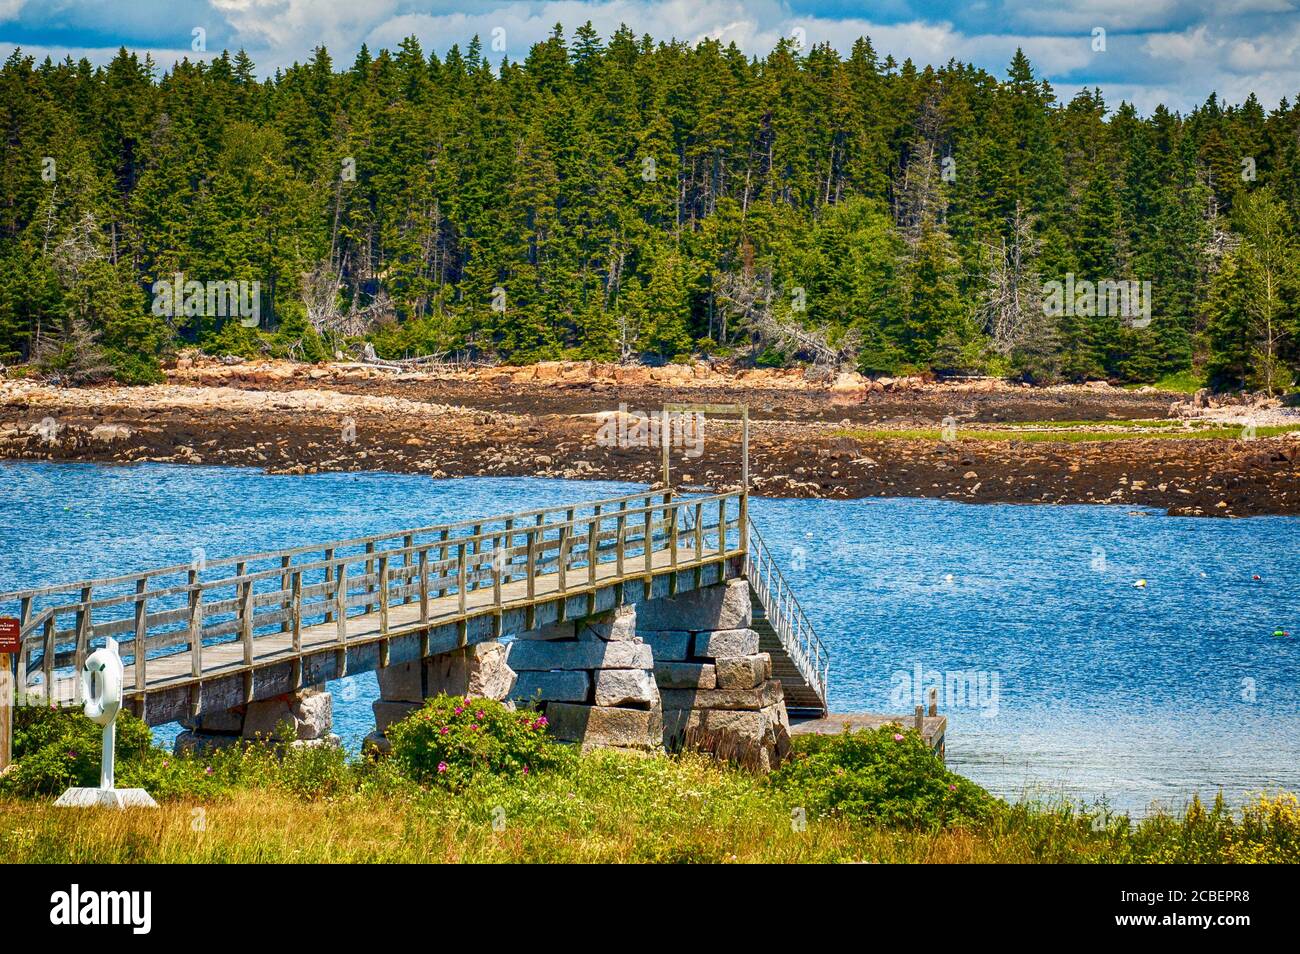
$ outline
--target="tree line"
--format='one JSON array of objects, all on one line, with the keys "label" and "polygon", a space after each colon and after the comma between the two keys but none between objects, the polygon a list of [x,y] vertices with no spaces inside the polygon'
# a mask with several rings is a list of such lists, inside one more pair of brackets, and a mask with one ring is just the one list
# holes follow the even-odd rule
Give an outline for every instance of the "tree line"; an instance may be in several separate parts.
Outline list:
[{"label": "tree line", "polygon": [[[1221,386],[1286,390],[1300,367],[1300,103],[1223,105],[1215,95],[1185,117],[1162,106],[1143,117],[1127,102],[1112,111],[1095,89],[1061,102],[1020,51],[1002,78],[956,60],[935,68],[879,56],[865,37],[848,54],[783,41],[765,58],[746,57],[734,44],[659,42],[623,27],[604,41],[588,22],[568,37],[560,26],[521,60],[492,63],[478,41],[427,54],[414,37],[337,70],[327,50],[263,80],[245,52],[160,68],[123,48],[106,67],[12,54],[0,70],[0,114],[5,140],[0,193],[0,362],[32,361],[69,378],[157,379],[160,359],[186,343],[218,353],[270,354],[317,360],[369,344],[383,357],[457,353],[518,363],[544,359],[670,360],[703,354],[890,374],[920,372],[1016,375],[1035,382],[1100,378],[1134,382],[1193,375]],[[212,308],[211,282],[256,288],[255,317]],[[182,284],[160,308],[159,282]]]}]

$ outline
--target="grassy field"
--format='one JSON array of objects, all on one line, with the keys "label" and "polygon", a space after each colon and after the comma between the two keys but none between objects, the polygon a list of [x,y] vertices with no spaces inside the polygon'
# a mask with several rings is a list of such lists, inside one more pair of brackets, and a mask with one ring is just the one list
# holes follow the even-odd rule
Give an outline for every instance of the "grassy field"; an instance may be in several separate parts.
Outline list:
[{"label": "grassy field", "polygon": [[[1181,421],[1146,420],[1102,421],[1064,421],[972,429],[956,429],[955,441],[1009,441],[1071,443],[1158,439],[1243,440],[1242,427],[1205,425],[1187,426]],[[945,439],[942,430],[937,428],[841,428],[832,432],[832,436],[862,441],[908,440],[913,441],[940,441]],[[1256,439],[1278,437],[1300,431],[1300,425],[1258,426],[1253,434]]]},{"label": "grassy field", "polygon": [[[1180,817],[1160,815],[1132,824],[1128,818],[1068,806],[1009,805],[996,801],[965,780],[966,812],[940,811],[959,778],[935,763],[912,769],[906,759],[931,758],[917,738],[898,743],[886,733],[855,745],[833,740],[822,754],[801,750],[791,769],[765,778],[694,755],[641,758],[607,752],[571,757],[554,770],[522,776],[481,775],[457,789],[412,783],[389,763],[348,762],[336,751],[295,752],[280,760],[261,752],[231,755],[214,764],[173,762],[159,755],[158,770],[184,776],[170,791],[160,775],[152,787],[163,803],[159,809],[122,812],[54,808],[50,796],[0,796],[0,861],[33,863],[414,862],[974,862],[1300,862],[1300,807],[1292,796],[1263,799],[1237,812],[1196,802]],[[898,772],[865,766],[862,753],[896,744],[906,747]]]}]

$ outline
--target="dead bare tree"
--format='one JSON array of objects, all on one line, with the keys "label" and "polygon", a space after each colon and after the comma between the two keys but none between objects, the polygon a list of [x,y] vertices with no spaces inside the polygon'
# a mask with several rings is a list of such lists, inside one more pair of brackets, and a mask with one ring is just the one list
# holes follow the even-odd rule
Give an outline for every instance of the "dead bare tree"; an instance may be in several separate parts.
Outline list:
[{"label": "dead bare tree", "polygon": [[989,264],[985,275],[986,287],[981,313],[994,350],[1003,355],[1008,355],[1030,335],[1042,319],[1042,285],[1035,261],[1041,242],[1034,236],[1032,216],[1022,213],[1021,206],[1017,203],[1009,241],[1005,236],[999,236],[997,241],[981,243]]},{"label": "dead bare tree", "polygon": [[846,365],[855,365],[861,346],[860,337],[855,329],[848,330],[833,344],[828,328],[806,328],[793,316],[781,316],[774,307],[774,293],[770,273],[725,273],[718,282],[717,297],[727,310],[736,317],[738,326],[751,335],[759,344],[790,355],[802,354],[812,361],[816,373],[827,377]]}]

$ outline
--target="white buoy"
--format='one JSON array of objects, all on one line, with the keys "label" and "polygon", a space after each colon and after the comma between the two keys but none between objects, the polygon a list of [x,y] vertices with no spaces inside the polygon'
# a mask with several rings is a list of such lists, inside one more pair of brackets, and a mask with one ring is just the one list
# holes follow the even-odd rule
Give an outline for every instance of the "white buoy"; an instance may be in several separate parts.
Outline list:
[{"label": "white buoy", "polygon": [[1148,582],[1144,579],[1139,579],[1132,585],[1136,588],[1145,588]]},{"label": "white buoy", "polygon": [[73,787],[65,791],[55,802],[58,807],[157,807],[157,802],[141,788],[119,789],[115,788],[115,725],[122,701],[124,669],[115,640],[108,638],[104,648],[95,651],[86,658],[80,674],[85,715],[103,728],[100,784],[98,788]]}]

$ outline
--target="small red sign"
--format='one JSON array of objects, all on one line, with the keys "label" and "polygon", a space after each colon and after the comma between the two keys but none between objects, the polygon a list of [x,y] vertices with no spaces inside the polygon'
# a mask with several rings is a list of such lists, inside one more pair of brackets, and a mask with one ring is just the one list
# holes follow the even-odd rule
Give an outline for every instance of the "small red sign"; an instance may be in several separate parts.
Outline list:
[{"label": "small red sign", "polygon": [[20,632],[20,622],[17,618],[0,617],[0,653],[18,653],[21,647]]}]

